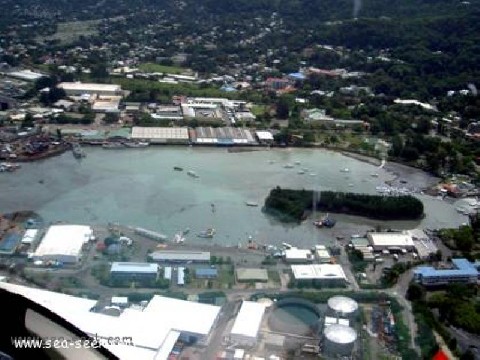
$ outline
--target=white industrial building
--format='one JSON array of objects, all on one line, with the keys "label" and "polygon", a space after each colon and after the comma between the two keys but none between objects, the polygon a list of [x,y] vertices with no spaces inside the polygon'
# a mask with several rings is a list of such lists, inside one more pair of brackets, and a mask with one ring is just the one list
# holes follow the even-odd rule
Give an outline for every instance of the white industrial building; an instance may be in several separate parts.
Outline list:
[{"label": "white industrial building", "polygon": [[16,71],[5,74],[11,77],[26,81],[30,81],[32,82],[37,80],[43,77],[45,77],[45,75],[40,73],[34,72],[30,70],[19,70],[21,71]]},{"label": "white industrial building", "polygon": [[76,263],[80,261],[82,248],[89,240],[93,238],[93,231],[91,227],[82,225],[52,225],[47,231],[36,250],[33,256],[34,260],[49,261],[57,261],[63,263]]},{"label": "white industrial building", "polygon": [[[214,328],[220,311],[220,307],[211,305],[203,304],[155,295],[145,307],[130,307],[125,309],[117,316],[108,315],[98,312],[90,311],[97,305],[97,301],[49,291],[1,282],[0,287],[28,298],[42,305],[71,323],[90,336],[95,336],[99,338],[118,337],[123,344],[110,344],[106,341],[101,344],[117,357],[123,360],[153,359],[158,360],[167,360],[177,341],[194,341],[200,346],[206,346],[210,338],[210,332]],[[87,353],[81,358],[90,358]]]},{"label": "white industrial building", "polygon": [[341,265],[337,264],[312,264],[308,265],[291,265],[291,269],[295,280],[335,280],[344,282],[348,281],[346,275]]},{"label": "white industrial building", "polygon": [[289,263],[308,263],[313,261],[314,257],[310,250],[306,249],[291,248],[284,251],[285,261]]},{"label": "white industrial building", "polygon": [[38,234],[38,230],[36,229],[27,229],[24,234],[21,241],[22,244],[31,244],[36,239]]},{"label": "white industrial building", "polygon": [[133,127],[132,132],[131,139],[138,139],[147,140],[152,143],[156,143],[160,144],[165,143],[189,143],[189,137],[188,128],[178,127]]},{"label": "white industrial building", "polygon": [[260,131],[256,131],[255,134],[257,138],[260,143],[267,143],[265,144],[273,143],[274,139],[274,138],[271,132],[269,131],[264,130]]},{"label": "white industrial building", "polygon": [[108,112],[112,113],[119,112],[120,100],[121,102],[121,96],[100,96],[93,102],[92,106],[92,110],[96,112]]},{"label": "white industrial building", "polygon": [[412,238],[409,234],[398,232],[372,232],[368,233],[367,237],[374,251],[393,250],[399,250],[404,249],[408,251],[412,251],[415,246]]},{"label": "white industrial building", "polygon": [[258,334],[263,317],[266,308],[266,304],[249,301],[243,301],[242,305],[238,313],[231,331],[230,334],[230,341],[236,345],[250,347],[256,346]]},{"label": "white industrial building", "polygon": [[122,95],[122,90],[120,85],[112,84],[87,83],[77,82],[63,82],[59,84],[58,83],[57,87],[63,89],[67,95],[72,96],[80,96],[86,94],[109,95]]}]

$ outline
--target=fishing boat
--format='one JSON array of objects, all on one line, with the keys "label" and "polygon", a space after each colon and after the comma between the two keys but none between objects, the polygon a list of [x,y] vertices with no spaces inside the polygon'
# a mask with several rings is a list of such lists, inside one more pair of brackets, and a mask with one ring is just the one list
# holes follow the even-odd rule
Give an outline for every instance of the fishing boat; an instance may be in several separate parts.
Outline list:
[{"label": "fishing boat", "polygon": [[246,205],[252,207],[257,207],[259,204],[256,202],[252,201],[248,201],[247,200]]},{"label": "fishing boat", "polygon": [[204,238],[213,238],[216,232],[216,230],[212,228],[210,228],[197,234],[197,237]]},{"label": "fishing boat", "polygon": [[173,170],[174,169],[176,171],[183,171],[183,168],[182,167],[174,166]]},{"label": "fishing boat", "polygon": [[187,173],[188,175],[192,177],[197,178],[200,176],[193,171],[191,170],[190,169]]}]

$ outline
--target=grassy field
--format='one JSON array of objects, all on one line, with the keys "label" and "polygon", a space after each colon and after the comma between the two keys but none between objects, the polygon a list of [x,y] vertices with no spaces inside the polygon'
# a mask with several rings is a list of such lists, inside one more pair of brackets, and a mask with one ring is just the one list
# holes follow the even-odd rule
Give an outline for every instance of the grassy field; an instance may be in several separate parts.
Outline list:
[{"label": "grassy field", "polygon": [[252,105],[251,111],[255,116],[259,116],[264,114],[268,108],[268,106],[266,105],[254,105],[253,107]]},{"label": "grassy field", "polygon": [[196,84],[189,84],[185,83],[179,84],[170,84],[157,82],[155,81],[139,79],[111,78],[111,82],[117,84],[121,85],[123,89],[132,91],[136,93],[147,92],[154,90],[165,96],[180,95],[206,97],[229,97],[230,95],[214,87],[203,87],[203,88]]},{"label": "grassy field", "polygon": [[67,44],[71,43],[76,40],[81,36],[85,36],[87,37],[98,33],[97,27],[101,20],[88,20],[86,21],[79,21],[58,23],[56,33],[52,35],[44,37],[38,37],[37,40],[41,42],[45,41],[58,40],[62,44]]},{"label": "grassy field", "polygon": [[175,66],[169,66],[153,63],[143,63],[138,66],[139,69],[145,72],[151,72],[177,74],[190,73],[191,71],[190,70]]}]

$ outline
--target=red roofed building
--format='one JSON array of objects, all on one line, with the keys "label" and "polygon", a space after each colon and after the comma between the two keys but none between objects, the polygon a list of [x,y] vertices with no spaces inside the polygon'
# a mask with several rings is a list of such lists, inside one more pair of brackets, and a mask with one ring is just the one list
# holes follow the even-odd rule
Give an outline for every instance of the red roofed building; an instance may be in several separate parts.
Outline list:
[{"label": "red roofed building", "polygon": [[448,356],[440,349],[433,357],[432,360],[450,360]]}]

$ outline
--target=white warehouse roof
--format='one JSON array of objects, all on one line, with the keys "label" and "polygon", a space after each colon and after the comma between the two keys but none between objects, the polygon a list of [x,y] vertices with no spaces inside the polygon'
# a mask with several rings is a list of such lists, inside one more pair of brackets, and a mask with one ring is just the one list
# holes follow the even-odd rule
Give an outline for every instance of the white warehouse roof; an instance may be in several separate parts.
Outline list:
[{"label": "white warehouse roof", "polygon": [[33,257],[44,257],[67,256],[77,257],[80,253],[83,245],[88,242],[93,233],[92,227],[80,225],[55,225],[50,227],[35,252]]},{"label": "white warehouse roof", "polygon": [[181,128],[177,127],[173,128],[167,127],[132,127],[132,138],[143,139],[189,139],[188,128]]},{"label": "white warehouse roof", "polygon": [[339,279],[348,280],[343,269],[340,264],[312,264],[310,265],[290,265],[295,279],[307,280],[322,279]]},{"label": "white warehouse roof", "polygon": [[88,83],[76,82],[63,82],[56,86],[63,89],[66,91],[70,90],[72,91],[103,92],[117,92],[121,91],[121,85],[111,84]]},{"label": "white warehouse roof", "polygon": [[285,249],[285,258],[288,260],[311,260],[312,256],[311,251],[307,249],[304,249],[293,248],[289,249]]},{"label": "white warehouse roof", "polygon": [[149,263],[127,262],[114,262],[111,267],[111,272],[120,273],[158,273],[158,264],[154,263]]},{"label": "white warehouse roof", "polygon": [[272,133],[268,131],[256,131],[256,134],[259,140],[274,140]]},{"label": "white warehouse roof", "polygon": [[249,301],[243,301],[242,305],[238,313],[231,331],[232,336],[239,335],[248,337],[256,339],[266,307],[266,304]]},{"label": "white warehouse roof", "polygon": [[410,235],[402,233],[396,233],[392,232],[386,233],[374,232],[368,234],[368,238],[373,247],[413,247],[414,245],[412,237]]}]

